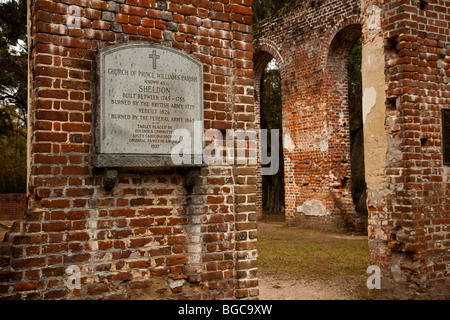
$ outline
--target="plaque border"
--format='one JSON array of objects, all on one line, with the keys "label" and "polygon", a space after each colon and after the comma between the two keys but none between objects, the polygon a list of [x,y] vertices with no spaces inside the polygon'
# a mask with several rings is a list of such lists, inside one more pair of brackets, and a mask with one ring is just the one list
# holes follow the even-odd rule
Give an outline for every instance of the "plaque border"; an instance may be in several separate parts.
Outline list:
[{"label": "plaque border", "polygon": [[445,128],[445,121],[446,113],[448,113],[448,117],[450,117],[450,108],[443,108],[442,111],[442,146],[443,160],[443,164],[447,166],[450,166],[450,157],[448,158],[447,159],[446,150],[446,144],[447,142],[450,143],[450,141],[447,141],[447,139],[450,139],[450,137],[446,137]]},{"label": "plaque border", "polygon": [[[95,85],[94,92],[93,119],[94,131],[93,138],[94,140],[93,147],[92,163],[94,167],[103,168],[115,168],[119,167],[138,168],[158,168],[181,167],[202,167],[206,165],[203,162],[203,154],[191,154],[191,164],[174,164],[171,159],[171,156],[167,154],[131,154],[127,153],[119,154],[103,152],[101,145],[102,131],[106,129],[101,122],[101,116],[104,118],[105,109],[101,102],[103,95],[102,89],[105,84],[101,79],[102,74],[101,69],[104,64],[104,60],[107,55],[111,53],[129,48],[149,48],[170,51],[173,53],[188,59],[200,68],[199,90],[201,109],[200,115],[201,127],[201,132],[204,133],[204,99],[203,76],[203,63],[198,59],[183,51],[151,42],[126,42],[105,47],[98,51],[95,61],[94,72]],[[202,136],[202,151],[204,148],[204,141]]]}]

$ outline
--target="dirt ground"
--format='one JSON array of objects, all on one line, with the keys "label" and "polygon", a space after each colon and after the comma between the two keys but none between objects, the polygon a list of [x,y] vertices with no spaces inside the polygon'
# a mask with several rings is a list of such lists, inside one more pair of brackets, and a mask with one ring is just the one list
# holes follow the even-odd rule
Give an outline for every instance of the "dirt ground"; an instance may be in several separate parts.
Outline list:
[{"label": "dirt ground", "polygon": [[309,230],[298,228],[286,228],[284,222],[258,222],[259,271],[258,272],[260,299],[265,300],[364,300],[374,298],[368,291],[366,284],[367,279],[366,270],[368,251],[367,237]]},{"label": "dirt ground", "polygon": [[365,282],[363,278],[350,278],[342,279],[342,281],[336,280],[306,279],[301,279],[288,276],[281,276],[260,272],[259,275],[259,288],[261,300],[362,300],[367,298],[363,295]]}]

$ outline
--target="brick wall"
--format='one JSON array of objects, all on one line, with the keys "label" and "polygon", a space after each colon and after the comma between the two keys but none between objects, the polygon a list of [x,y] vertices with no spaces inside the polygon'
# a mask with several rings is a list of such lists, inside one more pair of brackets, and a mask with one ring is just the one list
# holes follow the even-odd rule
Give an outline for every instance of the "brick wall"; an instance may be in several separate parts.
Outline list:
[{"label": "brick wall", "polygon": [[[108,45],[133,41],[151,41],[184,51],[202,61],[204,73],[204,129],[254,129],[254,115],[252,53],[251,0],[219,1],[175,1],[125,0],[55,1],[38,0],[31,6],[31,103],[30,107],[31,149],[30,208],[23,224],[16,224],[0,248],[0,297],[7,299],[125,299],[145,296],[149,299],[220,299],[249,298],[258,296],[256,272],[256,232],[255,197],[256,167],[252,165],[209,166],[189,173],[182,169],[154,170],[119,170],[118,183],[110,193],[102,188],[104,172],[92,167],[93,137],[94,63],[97,52]],[[68,29],[66,25],[68,4],[77,5],[81,12],[81,28]],[[73,265],[81,269],[81,289],[68,290],[66,268]]]},{"label": "brick wall", "polygon": [[0,221],[13,220],[21,220],[26,210],[26,194],[0,194]]},{"label": "brick wall", "polygon": [[[394,298],[411,297],[428,297],[447,298],[450,291],[449,262],[450,233],[449,206],[449,167],[443,165],[441,109],[449,106],[450,1],[384,0],[342,1],[303,1],[257,27],[255,34],[255,80],[267,60],[267,54],[276,58],[280,66],[283,96],[283,129],[288,135],[285,139],[285,159],[286,217],[288,223],[331,229],[358,228],[367,218],[354,213],[350,199],[350,179],[346,65],[351,42],[361,35],[363,42],[363,65],[365,172],[368,189],[368,228],[371,261],[383,269],[382,288]],[[324,215],[310,216],[304,214],[308,207]],[[378,9],[380,14],[379,24],[374,17]]]},{"label": "brick wall", "polygon": [[377,241],[377,250],[372,251],[372,257],[391,269],[404,271],[396,274],[396,280],[407,283],[413,294],[419,296],[429,293],[436,297],[448,297],[450,290],[449,264],[450,260],[450,193],[449,182],[450,168],[443,165],[442,142],[442,109],[449,106],[450,89],[449,85],[450,63],[450,1],[433,1],[394,1],[384,4],[385,15],[383,19],[387,76],[386,128],[390,149],[388,154],[387,187],[392,191],[386,201],[385,212],[380,212],[379,206],[375,211],[378,218],[369,221],[373,228],[383,228],[385,235],[384,242]]}]

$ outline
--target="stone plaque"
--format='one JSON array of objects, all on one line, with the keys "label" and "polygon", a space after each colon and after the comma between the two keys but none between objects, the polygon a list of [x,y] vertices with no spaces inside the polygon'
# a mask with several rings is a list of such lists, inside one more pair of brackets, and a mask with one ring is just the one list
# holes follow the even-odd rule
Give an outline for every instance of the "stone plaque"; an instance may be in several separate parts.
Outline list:
[{"label": "stone plaque", "polygon": [[[170,140],[175,129],[183,129],[190,133],[192,141],[196,130],[203,133],[203,70],[202,63],[181,51],[149,43],[130,43],[107,47],[100,51],[97,60],[97,99],[96,122],[96,155],[94,165],[102,167],[135,166],[158,166],[169,163],[172,148],[180,142]],[[192,143],[192,156],[194,156],[194,143]]]},{"label": "stone plaque", "polygon": [[443,136],[443,148],[444,164],[446,165],[450,165],[450,109],[443,109],[443,116],[442,120],[443,126],[443,132],[442,130]]}]

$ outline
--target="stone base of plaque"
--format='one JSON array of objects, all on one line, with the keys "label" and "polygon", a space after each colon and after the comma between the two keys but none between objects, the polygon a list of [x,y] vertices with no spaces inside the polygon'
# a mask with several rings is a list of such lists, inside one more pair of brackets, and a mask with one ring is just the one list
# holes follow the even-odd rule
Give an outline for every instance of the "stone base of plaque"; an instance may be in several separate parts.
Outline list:
[{"label": "stone base of plaque", "polygon": [[145,155],[103,154],[97,154],[93,156],[92,162],[94,167],[101,168],[175,168],[173,167],[185,168],[204,167],[203,159],[202,155],[196,156],[197,155],[191,156],[191,160],[189,164],[175,164],[172,160],[171,156],[163,155],[155,155],[151,156]]}]

